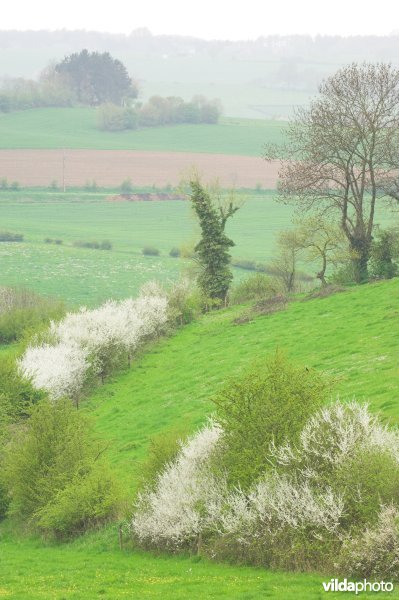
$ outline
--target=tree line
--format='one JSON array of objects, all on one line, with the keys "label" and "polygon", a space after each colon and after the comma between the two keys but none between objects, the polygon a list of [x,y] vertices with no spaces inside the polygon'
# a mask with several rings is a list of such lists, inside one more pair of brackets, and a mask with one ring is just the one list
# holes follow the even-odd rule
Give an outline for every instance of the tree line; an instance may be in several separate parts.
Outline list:
[{"label": "tree line", "polygon": [[100,107],[97,120],[99,129],[107,131],[116,131],[161,125],[183,123],[203,123],[214,124],[218,122],[222,109],[219,100],[209,100],[197,94],[189,103],[178,97],[169,97],[153,96],[146,102],[137,102],[138,84],[130,75],[121,61],[112,57],[109,53],[90,52],[85,49],[65,57],[61,62],[51,65],[43,70],[38,80],[27,80],[22,78],[4,79],[0,88],[0,112],[42,107],[52,107],[85,106]]},{"label": "tree line", "polygon": [[194,124],[204,123],[209,125],[218,123],[222,110],[220,102],[216,100],[208,100],[204,97],[198,95],[193,97],[190,102],[185,102],[181,97],[170,97],[152,96],[146,103],[136,102],[134,106],[121,106],[108,102],[99,107],[97,123],[99,129],[106,131],[117,131],[147,127],[187,123]]}]

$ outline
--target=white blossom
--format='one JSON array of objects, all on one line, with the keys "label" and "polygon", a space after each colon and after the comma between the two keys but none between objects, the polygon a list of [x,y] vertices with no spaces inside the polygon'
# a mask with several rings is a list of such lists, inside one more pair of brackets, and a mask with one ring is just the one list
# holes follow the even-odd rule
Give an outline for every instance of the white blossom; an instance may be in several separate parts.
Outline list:
[{"label": "white blossom", "polygon": [[308,473],[309,477],[324,465],[337,466],[353,456],[355,450],[363,451],[377,449],[389,452],[399,463],[399,434],[397,429],[390,429],[379,422],[378,416],[370,413],[367,404],[363,405],[354,401],[347,403],[337,401],[330,406],[323,408],[309,419],[301,433],[297,447],[287,444],[277,447],[272,443],[270,447],[270,454],[277,464],[285,466],[292,465],[301,465],[303,474]]},{"label": "white blossom", "polygon": [[140,495],[136,512],[132,520],[131,526],[133,531],[140,541],[147,541],[157,544],[173,545],[177,546],[191,540],[209,525],[213,524],[219,515],[224,496],[225,485],[224,481],[218,481],[209,471],[208,462],[211,455],[221,434],[221,429],[216,425],[211,423],[183,445],[179,454],[175,460],[171,462],[159,476],[154,489],[146,491]]},{"label": "white blossom", "polygon": [[65,396],[75,397],[83,384],[89,364],[87,358],[87,353],[84,349],[77,346],[63,343],[54,345],[44,344],[37,347],[29,347],[18,363],[21,372],[23,376],[31,380],[33,385],[38,389],[46,390],[53,399],[58,399]]},{"label": "white blossom", "polygon": [[163,296],[142,296],[137,299],[128,299],[120,301],[109,301],[98,308],[90,310],[83,306],[78,312],[69,312],[60,322],[52,322],[47,337],[53,342],[38,347],[32,346],[28,348],[20,362],[20,368],[23,375],[31,378],[34,386],[48,390],[53,399],[66,395],[76,394],[82,386],[89,366],[103,376],[106,365],[111,363],[113,358],[123,351],[130,355],[139,345],[152,336],[159,334],[167,320],[167,298]]}]

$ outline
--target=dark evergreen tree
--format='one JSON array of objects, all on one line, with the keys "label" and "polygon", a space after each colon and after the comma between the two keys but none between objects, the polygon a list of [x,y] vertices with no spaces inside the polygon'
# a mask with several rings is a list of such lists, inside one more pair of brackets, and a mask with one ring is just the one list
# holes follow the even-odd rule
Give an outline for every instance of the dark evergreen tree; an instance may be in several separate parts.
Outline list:
[{"label": "dark evergreen tree", "polygon": [[90,105],[97,105],[107,102],[111,102],[121,105],[128,99],[137,97],[137,89],[122,62],[111,57],[110,53],[89,52],[85,49],[78,53],[72,54],[64,58],[55,68],[56,72],[63,76],[76,95],[78,101]]},{"label": "dark evergreen tree", "polygon": [[234,242],[225,235],[225,226],[228,219],[238,210],[239,206],[234,206],[232,202],[225,206],[215,206],[209,194],[203,187],[197,179],[190,182],[191,188],[191,201],[200,224],[202,235],[200,242],[196,245],[195,249],[198,262],[201,266],[201,270],[198,280],[199,285],[206,297],[217,300],[225,301],[229,286],[233,277],[229,265],[231,259],[229,248],[234,246]]}]

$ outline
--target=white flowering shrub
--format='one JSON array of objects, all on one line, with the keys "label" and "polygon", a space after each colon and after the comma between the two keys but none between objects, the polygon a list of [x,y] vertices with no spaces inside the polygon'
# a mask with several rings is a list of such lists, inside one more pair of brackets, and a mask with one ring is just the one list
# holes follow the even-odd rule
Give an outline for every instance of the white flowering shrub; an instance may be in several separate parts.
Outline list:
[{"label": "white flowering shrub", "polygon": [[167,298],[163,296],[147,296],[141,295],[137,300],[129,299],[118,301],[109,301],[97,309],[89,310],[84,307],[75,313],[69,313],[60,321],[51,323],[47,337],[52,343],[28,347],[19,364],[21,373],[32,380],[33,386],[47,390],[54,400],[64,396],[76,396],[82,387],[89,368],[103,377],[110,372],[123,353],[127,354],[129,358],[137,347],[152,336],[159,335],[167,320]]},{"label": "white flowering shrub", "polygon": [[323,408],[308,420],[300,435],[299,443],[294,447],[289,444],[277,446],[270,444],[270,455],[276,466],[298,469],[302,472],[303,477],[311,479],[317,477],[321,473],[330,472],[352,458],[355,452],[379,451],[388,453],[399,464],[399,433],[397,429],[390,429],[379,422],[378,416],[371,414],[367,405],[361,404],[354,401],[347,403],[338,401],[330,406]]},{"label": "white flowering shrub", "polygon": [[284,526],[294,529],[306,528],[316,530],[325,530],[331,533],[337,531],[344,511],[344,502],[342,497],[331,490],[318,491],[311,488],[307,482],[292,482],[286,477],[273,473],[254,485],[249,494],[245,494],[240,490],[235,491],[229,495],[226,505],[227,509],[222,515],[220,520],[222,533],[238,533],[243,540],[246,536],[249,540],[265,529],[272,534]]},{"label": "white flowering shrub", "polygon": [[138,541],[145,545],[160,547],[176,548],[192,543],[199,534],[216,523],[220,513],[225,493],[225,484],[223,480],[217,480],[209,470],[209,459],[221,434],[220,428],[215,423],[211,423],[183,445],[179,454],[159,475],[155,487],[139,494],[136,510],[131,523],[131,529]]},{"label": "white flowering shrub", "polygon": [[29,347],[19,362],[19,368],[22,375],[26,378],[30,380],[35,388],[46,390],[53,399],[58,399],[65,396],[75,398],[78,394],[83,384],[89,365],[87,358],[87,351],[83,348],[77,346],[64,343],[59,343],[55,345],[44,344],[37,347]]},{"label": "white flowering shrub", "polygon": [[359,535],[346,539],[339,559],[338,569],[344,573],[350,573],[353,578],[384,579],[390,581],[399,579],[399,512],[398,507],[390,506],[382,507],[377,522],[372,526],[368,527]]},{"label": "white flowering shrub", "polygon": [[[176,458],[159,474],[155,485],[141,494],[132,521],[132,529],[138,542],[145,546],[174,549],[190,545],[202,533],[207,552],[214,556],[275,568],[294,569],[332,569],[341,556],[349,556],[347,569],[341,569],[348,576],[393,573],[397,567],[399,492],[399,438],[397,430],[382,425],[376,416],[371,415],[367,407],[354,402],[348,404],[338,403],[320,410],[305,423],[295,445],[284,442],[279,446],[271,443],[269,457],[265,457],[263,471],[244,489],[229,486],[229,474],[218,468],[216,464],[225,448],[226,435],[218,424],[209,425],[185,444]],[[363,563],[361,559],[363,542],[367,551]],[[377,570],[370,569],[374,558],[379,565]],[[381,504],[392,507],[381,511]]]}]

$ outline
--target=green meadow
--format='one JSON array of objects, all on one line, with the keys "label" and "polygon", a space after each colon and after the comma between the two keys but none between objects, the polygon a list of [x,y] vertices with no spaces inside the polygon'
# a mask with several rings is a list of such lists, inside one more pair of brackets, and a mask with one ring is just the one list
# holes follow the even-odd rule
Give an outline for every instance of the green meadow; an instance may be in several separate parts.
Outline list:
[{"label": "green meadow", "polygon": [[[93,415],[98,433],[110,443],[110,457],[127,490],[132,494],[137,485],[151,436],[178,426],[190,432],[200,425],[213,410],[210,398],[227,379],[239,373],[255,360],[262,361],[279,347],[293,360],[330,374],[335,380],[334,395],[366,401],[390,423],[399,423],[397,395],[399,339],[397,306],[399,299],[398,280],[361,286],[329,297],[290,303],[286,311],[256,318],[249,322],[238,325],[233,321],[246,307],[239,306],[205,316],[148,348],[130,369],[113,376],[85,401],[83,409]],[[1,549],[0,562],[0,596],[14,600],[59,599],[127,598],[206,599],[220,598],[250,600],[277,598],[320,599],[324,595],[322,583],[335,575],[294,574],[213,563],[195,556],[169,556],[138,552],[131,548],[125,533],[126,549],[119,551],[116,525],[96,533],[86,535],[72,543],[56,545],[25,537],[23,532],[13,531],[11,523],[5,523],[0,530]],[[396,591],[379,597],[399,597]]]},{"label": "green meadow", "polygon": [[[176,279],[191,263],[187,260],[169,257],[170,250],[174,247],[195,245],[199,233],[188,202],[179,201],[127,202],[110,202],[106,200],[107,194],[71,193],[66,195],[41,191],[0,192],[1,229],[24,234],[24,243],[0,243],[1,281],[3,285],[22,285],[48,295],[63,297],[71,305],[96,305],[111,297],[120,298],[136,294],[141,284],[150,279],[157,279],[165,282]],[[276,233],[290,224],[291,209],[276,203],[270,193],[240,193],[237,200],[243,205],[229,226],[229,233],[235,241],[234,256],[264,262],[272,257]],[[107,251],[72,247],[77,240],[110,240],[113,250]],[[160,257],[142,256],[144,246],[152,246],[160,250]],[[45,244],[45,238],[62,239],[63,245]],[[235,268],[236,276],[243,276],[245,272]]]},{"label": "green meadow", "polygon": [[[188,201],[111,202],[106,199],[116,191],[91,193],[79,191],[64,194],[45,190],[14,191],[0,191],[0,230],[7,230],[24,235],[24,243],[0,242],[1,285],[22,285],[44,294],[61,297],[70,305],[96,305],[111,297],[120,298],[136,294],[142,283],[152,278],[165,282],[178,278],[190,265],[192,261],[169,257],[172,247],[192,247],[199,238],[199,232]],[[232,251],[233,257],[264,263],[270,261],[276,250],[275,245],[278,232],[291,226],[293,209],[278,203],[274,192],[237,191],[235,197],[241,208],[229,222],[227,231],[236,244]],[[73,247],[73,242],[110,240],[112,251],[105,251]],[[397,214],[379,209],[377,219],[383,226],[397,222]],[[142,250],[146,245],[159,249],[160,257],[143,256]],[[62,239],[63,245],[45,244],[45,238]],[[234,269],[234,277],[241,278],[249,273],[241,269]]]},{"label": "green meadow", "polygon": [[181,152],[215,153],[239,155],[260,156],[266,143],[280,143],[286,125],[283,121],[225,118],[217,125],[178,125],[147,128],[134,131],[110,132],[97,130],[97,112],[95,108],[41,108],[0,114],[0,149],[94,149]]}]

